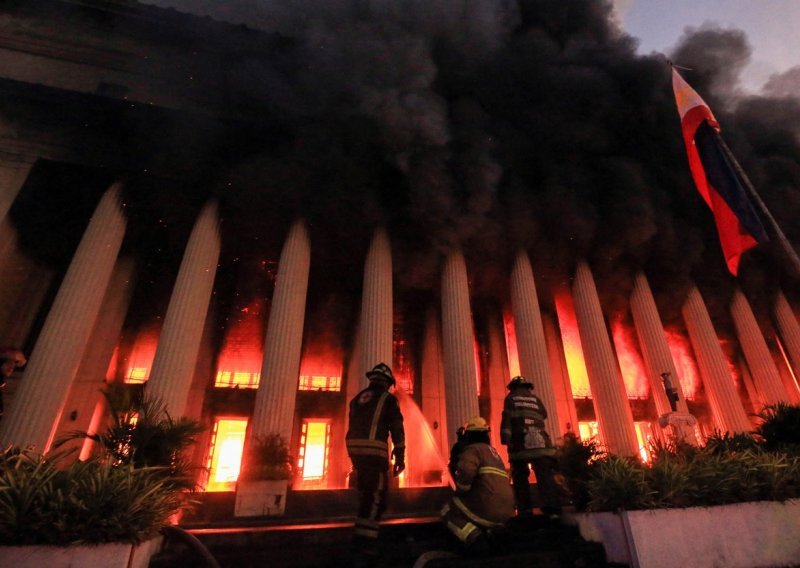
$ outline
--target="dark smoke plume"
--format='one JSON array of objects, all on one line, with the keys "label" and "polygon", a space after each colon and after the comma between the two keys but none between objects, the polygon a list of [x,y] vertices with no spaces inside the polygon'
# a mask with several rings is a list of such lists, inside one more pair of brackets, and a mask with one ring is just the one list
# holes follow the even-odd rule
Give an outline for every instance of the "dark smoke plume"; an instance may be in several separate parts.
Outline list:
[{"label": "dark smoke plume", "polygon": [[[674,318],[691,281],[723,298],[714,315],[721,315],[734,282],[725,271],[713,221],[690,179],[665,55],[637,56],[636,41],[617,28],[608,0],[531,0],[484,2],[461,0],[337,0],[229,1],[161,0],[152,3],[258,29],[279,38],[273,49],[239,59],[226,71],[232,92],[263,111],[285,135],[267,150],[250,151],[223,176],[231,209],[246,217],[247,210],[265,211],[277,227],[300,211],[308,218],[315,243],[325,249],[314,261],[337,263],[349,276],[345,288],[357,296],[363,256],[340,251],[364,251],[374,225],[390,226],[399,286],[409,290],[435,290],[438,284],[438,258],[455,245],[465,248],[476,295],[498,295],[516,249],[529,249],[537,274],[567,275],[578,258],[589,258],[608,311],[625,310],[632,274],[645,268],[668,319]],[[745,33],[708,24],[687,31],[669,56],[675,63],[693,69],[685,75],[711,106],[723,126],[723,134],[795,244],[800,243],[800,230],[792,221],[800,212],[800,158],[796,69],[769,80],[761,96],[744,96],[738,79],[751,54]],[[742,266],[742,285],[759,298],[788,279],[772,245],[746,256]],[[243,239],[254,238],[260,224],[255,219],[242,224]]]}]

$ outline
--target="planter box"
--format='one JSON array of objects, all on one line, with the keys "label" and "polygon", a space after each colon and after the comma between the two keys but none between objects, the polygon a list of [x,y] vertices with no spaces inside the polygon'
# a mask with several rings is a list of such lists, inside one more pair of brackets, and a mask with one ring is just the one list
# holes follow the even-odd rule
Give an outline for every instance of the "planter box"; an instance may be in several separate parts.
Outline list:
[{"label": "planter box", "polygon": [[566,522],[577,525],[583,539],[603,543],[608,562],[625,564],[637,568],[686,568],[713,567],[740,568],[759,566],[796,566],[800,560],[800,499],[784,502],[753,502],[704,508],[667,509],[610,513],[581,513],[565,516]]},{"label": "planter box", "polygon": [[287,490],[289,480],[273,480],[269,481],[237,481],[234,514],[237,517],[280,516],[284,514]]},{"label": "planter box", "polygon": [[0,568],[77,568],[81,567],[100,568],[147,568],[151,558],[161,547],[164,538],[160,536],[138,545],[132,545],[128,543],[114,543],[60,547],[40,545],[32,546],[8,546],[0,547]]}]

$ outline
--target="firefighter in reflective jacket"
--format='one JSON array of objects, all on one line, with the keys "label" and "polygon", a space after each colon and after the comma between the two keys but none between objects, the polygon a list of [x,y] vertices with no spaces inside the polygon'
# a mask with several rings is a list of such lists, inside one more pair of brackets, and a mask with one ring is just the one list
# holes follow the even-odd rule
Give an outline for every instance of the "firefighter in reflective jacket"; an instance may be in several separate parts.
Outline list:
[{"label": "firefighter in reflective jacket", "polygon": [[523,377],[519,376],[513,378],[507,386],[510,392],[505,398],[501,426],[501,442],[508,447],[508,451],[517,510],[517,515],[526,516],[532,514],[532,506],[528,479],[530,471],[529,466],[532,465],[536,477],[539,496],[543,513],[550,515],[558,515],[561,511],[558,489],[554,479],[556,463],[554,456],[555,452],[551,439],[544,426],[547,412],[540,398],[533,393],[533,385]]},{"label": "firefighter in reflective jacket", "polygon": [[388,437],[390,433],[394,447],[392,454],[394,458],[393,476],[399,475],[405,469],[405,440],[402,416],[397,398],[388,391],[396,383],[391,370],[385,363],[380,363],[366,374],[370,385],[360,392],[349,402],[349,427],[346,437],[347,450],[357,476],[357,488],[359,495],[359,508],[355,523],[353,543],[354,551],[359,555],[374,559],[378,554],[379,521],[386,505],[387,477],[389,466],[389,454]]},{"label": "firefighter in reflective jacket", "polygon": [[462,441],[463,446],[458,458],[454,480],[456,484],[455,492],[449,503],[442,510],[443,519],[448,529],[466,546],[477,551],[487,550],[487,531],[501,527],[514,515],[514,499],[504,464],[496,449],[490,445],[489,428],[486,421],[480,417],[473,417],[465,426]]}]

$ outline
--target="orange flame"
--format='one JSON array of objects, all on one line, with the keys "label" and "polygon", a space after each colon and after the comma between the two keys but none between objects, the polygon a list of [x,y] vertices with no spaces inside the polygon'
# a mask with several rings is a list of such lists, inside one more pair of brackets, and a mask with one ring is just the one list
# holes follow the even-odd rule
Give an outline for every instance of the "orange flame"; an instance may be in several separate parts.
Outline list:
[{"label": "orange flame", "polygon": [[691,348],[687,339],[683,334],[675,330],[666,329],[665,333],[667,341],[679,378],[680,383],[684,396],[688,400],[695,400],[700,383],[698,368],[693,358]]},{"label": "orange flame", "polygon": [[509,372],[512,377],[521,375],[519,360],[519,355],[514,317],[510,310],[504,310],[503,316],[503,320],[509,368]]},{"label": "orange flame", "polygon": [[558,320],[572,392],[574,397],[583,398],[591,398],[591,393],[585,361],[572,298],[568,291],[562,290],[555,295],[555,304]]},{"label": "orange flame", "polygon": [[611,325],[612,336],[616,351],[628,398],[647,398],[649,394],[648,380],[632,329],[624,324],[619,318],[614,318]]}]

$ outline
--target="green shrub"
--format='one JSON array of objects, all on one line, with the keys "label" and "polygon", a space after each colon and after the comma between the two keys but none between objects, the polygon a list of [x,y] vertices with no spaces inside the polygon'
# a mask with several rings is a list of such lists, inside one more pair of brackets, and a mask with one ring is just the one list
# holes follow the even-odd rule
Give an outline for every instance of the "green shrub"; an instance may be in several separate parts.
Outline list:
[{"label": "green shrub", "polygon": [[597,468],[597,460],[603,456],[595,439],[582,441],[574,434],[569,432],[563,437],[563,444],[557,447],[555,456],[558,463],[558,470],[562,488],[566,493],[567,499],[579,510],[585,509],[590,499],[587,487],[588,482],[592,476],[593,469]]},{"label": "green shrub", "polygon": [[647,482],[646,469],[638,460],[611,455],[599,462],[599,466],[594,472],[587,484],[590,500],[588,504],[588,509],[594,511],[615,511],[621,509],[634,509],[651,508],[653,493]]},{"label": "green shrub", "polygon": [[286,441],[279,434],[276,433],[257,438],[251,443],[243,461],[242,470],[239,479],[248,481],[265,480],[282,480],[289,479],[292,471],[291,458]]},{"label": "green shrub", "polygon": [[64,469],[59,467],[58,460],[40,456],[27,451],[5,452],[0,463],[0,545],[27,545],[40,544],[61,545],[114,542],[137,543],[157,535],[170,517],[185,505],[181,492],[169,483],[162,470],[155,468],[135,468],[130,464],[115,466],[109,461],[94,459],[83,462],[74,462]]},{"label": "green shrub", "polygon": [[781,403],[776,405],[766,406],[758,416],[761,421],[755,432],[762,438],[765,449],[772,451],[782,451],[796,456],[800,455],[800,406],[794,406]]}]

